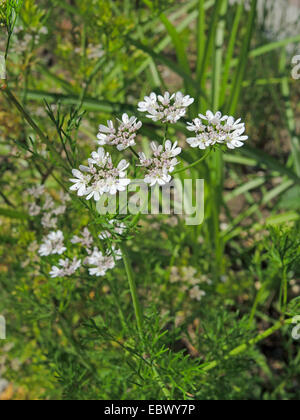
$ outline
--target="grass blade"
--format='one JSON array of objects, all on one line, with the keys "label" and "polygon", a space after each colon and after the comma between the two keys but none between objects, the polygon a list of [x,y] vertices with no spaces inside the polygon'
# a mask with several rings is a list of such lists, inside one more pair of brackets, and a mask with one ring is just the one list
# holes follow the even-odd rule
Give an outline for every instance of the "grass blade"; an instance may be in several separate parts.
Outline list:
[{"label": "grass blade", "polygon": [[246,33],[243,44],[241,55],[237,69],[232,87],[232,91],[229,102],[228,106],[229,114],[234,114],[236,110],[239,99],[241,93],[242,85],[244,78],[250,47],[251,40],[254,27],[257,10],[257,0],[252,0],[251,7],[251,12],[250,10],[247,26]]}]

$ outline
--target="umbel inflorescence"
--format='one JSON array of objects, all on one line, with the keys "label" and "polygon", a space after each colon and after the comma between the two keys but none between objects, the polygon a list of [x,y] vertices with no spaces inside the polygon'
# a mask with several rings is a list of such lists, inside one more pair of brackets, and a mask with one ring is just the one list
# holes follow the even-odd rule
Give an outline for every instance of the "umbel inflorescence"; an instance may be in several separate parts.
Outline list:
[{"label": "umbel inflorescence", "polygon": [[[30,188],[26,191],[26,197],[28,201],[28,212],[30,217],[38,218],[41,225],[45,231],[41,243],[33,242],[29,248],[34,255],[35,261],[38,255],[45,261],[50,260],[52,267],[49,273],[52,278],[57,278],[70,277],[87,269],[90,276],[100,277],[106,275],[107,271],[113,269],[122,257],[120,250],[113,246],[108,249],[106,242],[112,235],[112,233],[120,236],[125,231],[126,227],[123,223],[116,220],[109,220],[109,226],[110,230],[103,229],[95,240],[88,227],[84,227],[79,233],[70,237],[63,233],[64,223],[61,219],[67,211],[67,207],[70,197],[62,192],[59,195],[59,200],[54,200],[50,194],[46,191],[45,187],[43,185]],[[103,248],[99,250],[98,244]]]},{"label": "umbel inflorescence", "polygon": [[[114,165],[110,154],[104,151],[103,145],[113,146],[119,151],[131,150],[135,158],[135,170],[144,170],[143,181],[151,186],[168,184],[172,179],[172,174],[179,163],[178,157],[182,151],[177,142],[167,139],[168,125],[177,123],[181,118],[186,116],[188,107],[195,101],[188,95],[184,96],[180,91],[174,94],[167,92],[162,96],[152,93],[138,104],[138,112],[146,113],[146,117],[156,122],[160,122],[165,125],[165,136],[163,146],[151,141],[152,157],[148,157],[144,152],[138,152],[134,150],[138,133],[142,126],[142,122],[136,117],[123,114],[121,120],[117,119],[117,126],[112,121],[108,121],[106,126],[101,124],[99,127],[98,140],[100,147],[97,152],[93,152],[87,166],[81,166],[77,169],[73,169],[73,178],[69,180],[74,184],[69,188],[80,196],[84,196],[88,200],[93,199],[98,202],[103,194],[115,195],[119,191],[124,191],[131,181],[125,173],[130,167],[130,163],[123,159],[118,165]],[[230,116],[222,116],[221,112],[214,113],[208,110],[205,116],[201,114],[191,122],[187,122],[187,130],[193,133],[194,137],[187,137],[187,143],[194,148],[205,149],[224,145],[231,149],[241,147],[248,138],[245,134],[245,125],[240,119],[236,120]]]},{"label": "umbel inflorescence", "polygon": [[[182,118],[186,116],[188,107],[193,103],[194,99],[179,92],[172,95],[168,92],[161,96],[153,93],[138,104],[139,112],[146,113],[146,117],[156,122],[161,122],[165,127],[165,136],[162,144],[158,144],[152,140],[150,144],[151,154],[133,149],[137,144],[137,135],[142,126],[142,122],[136,117],[123,114],[121,119],[115,125],[112,120],[107,122],[107,126],[99,125],[98,142],[99,148],[92,152],[86,165],[80,165],[79,169],[73,169],[70,190],[76,192],[78,196],[83,197],[87,200],[99,201],[104,194],[116,195],[118,191],[124,191],[131,181],[127,174],[127,170],[143,171],[144,182],[152,187],[156,185],[167,185],[172,179],[172,175],[176,167],[180,162],[178,158],[182,151],[177,141],[168,140],[168,126],[177,122]],[[45,189],[44,185],[28,189],[28,212],[31,217],[38,218],[46,233],[39,244],[32,244],[40,256],[49,259],[52,265],[50,276],[54,278],[69,277],[79,271],[88,270],[89,275],[98,277],[106,275],[107,271],[113,269],[122,256],[120,250],[113,245],[106,246],[111,237],[122,236],[127,226],[120,221],[112,220],[108,222],[107,229],[102,229],[101,234],[92,235],[88,227],[84,227],[79,234],[68,237],[63,233],[63,224],[59,218],[65,214],[70,197],[60,192],[58,204]],[[230,149],[241,147],[248,138],[245,134],[245,125],[240,119],[236,120],[229,116],[222,116],[221,112],[213,113],[208,110],[205,116],[201,114],[191,122],[187,122],[187,131],[193,133],[193,137],[187,137],[187,143],[194,148],[205,149],[219,147],[223,145]],[[105,150],[105,146],[115,147],[119,152],[132,152],[134,157],[133,164],[122,158],[118,163],[114,163],[111,154]],[[200,298],[200,292],[196,289],[192,292]]]}]

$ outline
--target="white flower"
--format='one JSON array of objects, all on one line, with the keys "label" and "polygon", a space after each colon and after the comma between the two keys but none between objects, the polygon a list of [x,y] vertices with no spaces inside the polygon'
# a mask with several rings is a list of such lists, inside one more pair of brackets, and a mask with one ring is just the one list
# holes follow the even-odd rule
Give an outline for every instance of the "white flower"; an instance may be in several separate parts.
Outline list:
[{"label": "white flower", "polygon": [[78,170],[73,168],[72,172],[73,176],[77,178],[74,178],[69,180],[75,184],[69,188],[72,191],[77,191],[78,196],[84,196],[87,192],[87,185],[91,178],[91,176],[89,175],[83,174]]},{"label": "white flower", "polygon": [[90,250],[94,242],[89,230],[85,227],[81,233],[81,237],[76,235],[71,239],[71,243],[76,244],[81,244],[86,249],[87,253],[90,253]]},{"label": "white flower", "polygon": [[66,250],[67,249],[64,245],[64,237],[63,233],[59,230],[60,231],[54,231],[52,232],[44,238],[44,241],[40,247],[38,253],[42,256],[47,256],[55,254],[59,254],[59,255],[63,254]]},{"label": "white flower", "polygon": [[62,277],[64,276],[64,272],[63,269],[60,268],[55,266],[52,266],[52,268],[50,272],[51,273],[49,273],[52,278]]},{"label": "white flower", "polygon": [[175,167],[179,162],[176,158],[181,152],[181,148],[177,146],[177,141],[173,144],[169,139],[165,143],[165,148],[161,145],[157,146],[155,142],[150,143],[152,148],[154,157],[148,160],[145,155],[142,153],[139,154],[140,160],[140,166],[147,168],[147,172],[143,181],[153,187],[156,183],[157,184],[162,186],[170,182],[172,178],[170,174],[174,171]]},{"label": "white flower", "polygon": [[92,266],[89,270],[90,275],[94,276],[99,277],[105,276],[106,272],[110,269],[113,269],[115,266],[115,262],[113,256],[105,255],[95,247],[91,256],[86,258],[85,263],[91,266]]},{"label": "white flower", "polygon": [[245,128],[241,128],[239,129],[234,131],[230,133],[228,133],[224,141],[225,141],[228,148],[231,149],[242,147],[244,144],[243,142],[247,140],[249,136],[241,135],[245,132]]},{"label": "white flower", "polygon": [[241,122],[241,119],[236,120],[230,116],[222,116],[221,111],[214,114],[210,111],[207,111],[206,115],[199,114],[199,118],[194,119],[192,123],[188,122],[187,127],[188,130],[195,133],[194,137],[186,138],[191,147],[196,148],[205,149],[216,144],[226,144],[229,149],[233,149],[237,147],[241,147],[245,144],[243,142],[248,139],[248,136],[243,135],[245,131],[245,124]]},{"label": "white flower", "polygon": [[197,118],[195,118],[192,123],[188,122],[187,124],[187,128],[189,131],[200,132],[204,132],[206,130],[206,126],[203,124],[201,119]]},{"label": "white flower", "polygon": [[36,204],[37,203],[31,203],[29,206],[28,210],[28,214],[33,217],[39,215],[41,211],[41,207]]},{"label": "white flower", "polygon": [[43,204],[43,210],[52,210],[55,206],[55,204],[51,196],[49,195],[51,194],[46,194],[44,206]]},{"label": "white flower", "polygon": [[57,216],[62,215],[64,214],[66,210],[66,206],[64,205],[60,205],[62,206],[59,206],[54,209],[53,209],[52,213]]},{"label": "white flower", "polygon": [[169,140],[168,139],[165,143],[165,152],[164,156],[167,160],[168,157],[169,159],[177,156],[181,153],[182,149],[179,147],[177,147],[178,143],[176,140],[172,146],[172,142]]},{"label": "white flower", "polygon": [[64,205],[71,200],[71,199],[70,195],[65,193],[64,191],[60,191],[59,196],[62,203]]},{"label": "white flower", "polygon": [[57,228],[58,220],[55,216],[54,218],[51,212],[49,213],[45,213],[42,218],[41,223],[44,228],[49,229],[55,229]]},{"label": "white flower", "polygon": [[[88,161],[90,165],[94,165],[94,164],[102,168],[103,167],[109,162],[110,164],[111,162],[111,158],[109,154],[107,153],[104,152],[106,151],[102,148],[99,148],[98,151],[96,151],[92,152],[91,156],[92,157],[88,159]],[[89,168],[86,169],[89,170]]]},{"label": "white flower", "polygon": [[37,186],[27,189],[27,193],[35,198],[39,198],[40,197],[44,194],[45,190],[45,186],[43,185],[39,185],[41,186]]},{"label": "white flower", "polygon": [[114,259],[117,260],[117,261],[122,259],[123,257],[121,250],[117,248],[114,246],[112,246],[111,250],[111,254],[112,254]]},{"label": "white flower", "polygon": [[201,135],[197,135],[197,137],[191,137],[187,139],[187,141],[190,145],[193,148],[197,148],[197,147],[203,150],[205,149],[212,144],[208,134],[206,133],[202,133]]},{"label": "white flower", "polygon": [[228,118],[228,116],[222,116],[222,112],[218,112],[215,114],[214,115],[212,111],[208,111],[207,110],[206,115],[199,114],[199,117],[203,120],[205,120],[209,122],[210,124],[215,125],[219,125],[222,121],[226,121]]},{"label": "white flower", "polygon": [[146,96],[143,101],[138,104],[138,112],[148,112],[147,117],[155,121],[161,121],[164,123],[176,123],[181,117],[185,116],[187,107],[191,105],[195,100],[188,95],[184,96],[180,91],[172,95],[167,91],[163,96],[159,95],[158,97],[155,93],[151,93],[149,97]]},{"label": "white flower", "polygon": [[124,150],[135,145],[135,140],[137,135],[137,131],[142,127],[142,124],[135,116],[129,117],[125,112],[122,117],[122,120],[118,120],[119,126],[116,130],[112,121],[108,121],[108,126],[100,125],[99,128],[99,132],[97,137],[99,141],[99,145],[103,146],[107,144],[107,145],[111,145],[116,146],[119,151]]},{"label": "white flower", "polygon": [[73,275],[81,266],[81,260],[79,260],[75,257],[72,262],[68,259],[64,259],[66,260],[60,259],[59,262],[59,267],[55,266],[52,267],[52,269],[49,274],[53,278],[60,277],[64,277],[68,276],[69,277]]},{"label": "white flower", "polygon": [[201,290],[200,290],[199,286],[194,286],[190,291],[189,293],[191,298],[199,301],[206,295],[205,291]]},{"label": "white flower", "polygon": [[88,59],[97,59],[101,58],[104,54],[104,52],[103,48],[101,44],[98,45],[88,44],[87,51],[87,55]]},{"label": "white flower", "polygon": [[81,172],[75,169],[71,172],[77,178],[69,180],[75,184],[70,189],[74,191],[78,191],[78,196],[86,196],[87,201],[93,197],[95,201],[99,201],[101,196],[104,194],[109,194],[114,195],[119,191],[124,191],[131,181],[126,178],[126,170],[130,164],[123,160],[115,168],[112,162],[111,157],[108,153],[106,155],[103,148],[99,148],[97,152],[93,152],[89,161],[89,166],[80,166]]}]

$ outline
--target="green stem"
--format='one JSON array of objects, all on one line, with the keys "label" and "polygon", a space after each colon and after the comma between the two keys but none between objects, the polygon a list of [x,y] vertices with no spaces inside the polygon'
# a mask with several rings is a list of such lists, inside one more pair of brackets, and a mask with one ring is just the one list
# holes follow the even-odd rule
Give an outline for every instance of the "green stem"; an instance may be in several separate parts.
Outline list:
[{"label": "green stem", "polygon": [[[136,285],[130,259],[125,245],[121,244],[120,247],[122,254],[126,272],[130,288],[136,318],[139,334],[143,343],[143,317],[141,307],[138,298]],[[154,376],[164,395],[168,399],[172,399],[169,391],[164,384],[159,374],[159,373],[154,364],[152,364],[152,368]]]},{"label": "green stem", "polygon": [[201,162],[211,153],[212,149],[208,149],[202,158],[201,158],[192,164],[189,165],[172,173],[172,175],[175,175],[179,173],[185,172],[187,170],[196,166]]},{"label": "green stem", "polygon": [[8,35],[7,43],[6,44],[5,55],[5,59],[7,59],[9,50],[10,42],[12,34],[12,32],[9,32]]},{"label": "green stem", "polygon": [[[225,360],[238,355],[242,353],[252,346],[263,340],[273,334],[280,329],[285,325],[291,324],[293,320],[292,319],[289,319],[285,320],[281,320],[274,324],[274,326],[272,327],[260,334],[256,337],[230,351],[225,358]],[[222,361],[216,360],[215,360],[203,366],[203,371],[206,372],[211,370],[218,366],[221,362]]]},{"label": "green stem", "polygon": [[129,149],[138,160],[140,159],[139,155],[138,154],[131,145],[129,148]]},{"label": "green stem", "polygon": [[166,123],[164,137],[163,143],[163,147],[164,147],[167,139],[168,131],[168,123]]},{"label": "green stem", "polygon": [[138,299],[136,283],[135,282],[132,268],[130,259],[126,248],[125,245],[121,244],[120,247],[122,254],[126,272],[129,284],[131,294],[135,313],[137,324],[138,329],[141,340],[143,341],[143,319],[141,307]]},{"label": "green stem", "polygon": [[123,312],[122,308],[116,288],[115,281],[114,282],[113,277],[109,272],[107,277],[108,279],[107,283],[110,288],[118,309],[119,314],[121,323],[124,330],[125,332],[127,329],[127,325],[125,316]]},{"label": "green stem", "polygon": [[283,302],[282,307],[283,313],[285,313],[287,309],[288,293],[288,282],[287,271],[286,267],[283,267],[283,273],[282,288]]}]

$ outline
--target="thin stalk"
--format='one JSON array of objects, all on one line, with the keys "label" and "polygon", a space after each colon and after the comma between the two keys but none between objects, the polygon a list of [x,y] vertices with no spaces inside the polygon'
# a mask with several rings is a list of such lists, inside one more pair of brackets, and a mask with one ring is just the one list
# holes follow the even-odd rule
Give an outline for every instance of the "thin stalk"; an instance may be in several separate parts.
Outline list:
[{"label": "thin stalk", "polygon": [[228,0],[223,0],[220,10],[219,18],[219,22],[217,27],[215,45],[215,49],[213,59],[212,97],[212,107],[214,110],[214,112],[217,112],[219,108],[220,96],[221,83],[222,63],[222,50],[224,41],[225,27],[225,18],[228,6]]},{"label": "thin stalk", "polygon": [[197,35],[197,66],[196,68],[197,80],[200,80],[201,74],[201,68],[203,59],[205,44],[205,10],[204,6],[205,0],[198,0],[198,14]]},{"label": "thin stalk", "polygon": [[8,35],[7,44],[6,42],[5,56],[5,60],[7,59],[9,50],[10,43],[12,35],[12,32],[9,32]]},{"label": "thin stalk", "polygon": [[285,266],[282,269],[282,284],[281,288],[282,304],[282,312],[285,313],[287,309],[288,293],[288,281],[287,270]]},{"label": "thin stalk", "polygon": [[116,286],[112,276],[109,273],[108,277],[108,281],[107,283],[111,290],[116,304],[117,305],[121,323],[124,330],[125,332],[127,329],[127,325],[126,320],[121,304],[119,300],[119,297],[115,286]]},{"label": "thin stalk", "polygon": [[200,163],[211,153],[212,149],[208,149],[202,158],[201,158],[193,163],[187,166],[172,173],[172,175],[176,175],[176,174],[184,172],[196,166]]},{"label": "thin stalk", "polygon": [[121,244],[120,247],[122,254],[126,272],[129,284],[131,295],[133,303],[137,325],[140,337],[143,342],[143,317],[141,307],[138,299],[136,283],[135,281],[133,272],[130,259],[126,248],[125,245]]},{"label": "thin stalk", "polygon": [[244,1],[242,1],[237,5],[237,9],[232,28],[231,30],[229,42],[224,65],[223,78],[221,89],[220,98],[220,105],[224,104],[229,76],[230,72],[231,62],[233,56],[236,39],[239,26],[244,7]]},{"label": "thin stalk", "polygon": [[137,152],[136,152],[132,146],[129,147],[129,148],[131,152],[132,152],[135,157],[137,157],[138,161],[139,160],[139,156]]},{"label": "thin stalk", "polygon": [[165,146],[165,143],[167,139],[168,133],[168,123],[166,123],[164,137],[163,142],[163,146]]},{"label": "thin stalk", "polygon": [[[253,339],[249,340],[248,342],[241,345],[240,345],[228,353],[226,357],[225,356],[225,360],[227,360],[231,357],[237,356],[256,344],[270,336],[283,327],[283,326],[291,324],[293,320],[292,319],[289,319],[285,320],[281,320],[274,324],[274,326],[263,332]],[[216,360],[204,365],[202,370],[203,372],[207,372],[213,369],[218,366],[221,362],[220,360]]]},{"label": "thin stalk", "polygon": [[295,115],[292,106],[290,98],[291,96],[289,82],[289,78],[285,76],[286,70],[286,65],[287,63],[286,52],[284,48],[281,53],[280,66],[280,70],[282,75],[281,84],[281,89],[285,104],[285,115],[288,129],[290,134],[291,140],[291,145],[293,158],[294,162],[295,170],[298,176],[300,176],[300,146],[299,137],[297,136],[296,121]]},{"label": "thin stalk", "polygon": [[[143,317],[142,312],[137,293],[137,289],[135,279],[134,281],[134,276],[131,263],[126,247],[122,244],[120,244],[120,248],[122,253],[123,259],[128,280],[132,298],[135,313],[139,334],[142,341],[144,341],[143,328]],[[170,399],[171,397],[169,390],[167,389],[162,380],[157,369],[153,363],[152,368],[154,376],[164,395],[166,399]]]},{"label": "thin stalk", "polygon": [[217,150],[209,161],[210,173],[210,177],[211,213],[211,219],[210,226],[212,238],[214,239],[214,248],[215,256],[214,271],[214,275],[217,280],[221,274],[221,270],[223,255],[224,247],[222,239],[220,233],[220,217],[221,207],[223,203],[223,194],[222,196],[224,177],[224,170],[223,155],[221,150]]},{"label": "thin stalk", "polygon": [[[216,0],[212,16],[209,27],[209,31],[206,42],[205,49],[201,66],[201,69],[199,73],[197,83],[199,88],[199,92],[205,90],[206,79],[207,69],[214,47],[214,41],[216,33],[215,29],[217,25],[220,9],[223,0]],[[200,108],[199,106],[199,110],[201,110]]]},{"label": "thin stalk", "polygon": [[246,32],[244,39],[242,50],[239,61],[239,64],[236,70],[234,81],[232,86],[232,90],[228,105],[230,115],[234,114],[236,110],[241,92],[243,82],[247,64],[249,56],[252,35],[254,28],[257,10],[257,0],[252,0],[251,6],[251,10],[249,14],[247,25]]},{"label": "thin stalk", "polygon": [[[224,167],[222,151],[217,151],[211,159],[211,170],[213,166],[215,170],[211,172],[211,176],[212,180],[211,185],[212,191],[211,196],[213,200],[212,209],[212,218],[213,234],[215,246],[215,262],[214,269],[216,278],[220,277],[223,257],[224,246],[220,236],[220,224],[219,220],[222,202],[223,180]],[[222,52],[224,40],[225,28],[225,17],[228,6],[228,0],[222,0],[220,8],[219,15],[215,38],[215,47],[213,55],[212,91],[212,107],[214,112],[218,112],[220,101],[221,76],[222,74]]]}]

